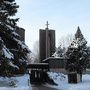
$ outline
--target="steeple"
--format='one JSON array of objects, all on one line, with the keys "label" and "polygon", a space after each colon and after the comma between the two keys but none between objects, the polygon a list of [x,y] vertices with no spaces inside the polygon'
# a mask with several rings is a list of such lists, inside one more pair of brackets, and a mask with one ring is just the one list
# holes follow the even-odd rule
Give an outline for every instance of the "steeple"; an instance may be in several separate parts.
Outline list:
[{"label": "steeple", "polygon": [[49,29],[49,24],[47,20],[45,24],[45,29],[40,29],[39,34],[39,42],[40,56],[40,60],[41,62],[45,59],[52,56],[55,51],[55,30]]}]

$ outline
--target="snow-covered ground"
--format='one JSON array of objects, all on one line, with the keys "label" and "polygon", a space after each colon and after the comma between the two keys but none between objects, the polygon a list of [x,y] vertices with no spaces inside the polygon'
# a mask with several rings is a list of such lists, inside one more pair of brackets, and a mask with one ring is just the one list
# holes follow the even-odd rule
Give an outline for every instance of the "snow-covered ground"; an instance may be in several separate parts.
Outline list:
[{"label": "snow-covered ground", "polygon": [[[81,82],[77,84],[69,84],[68,81],[67,76],[59,73],[60,74],[54,73],[50,73],[49,75],[51,76],[58,85],[59,86],[53,86],[53,87],[58,89],[59,90],[90,90],[90,74],[83,75],[83,79],[82,82]],[[49,86],[50,86],[50,85],[49,84]]]},{"label": "snow-covered ground", "polygon": [[[30,84],[28,86],[29,79],[29,75],[24,75],[22,76],[14,77],[10,78],[6,78],[0,77],[0,90],[32,90]],[[11,83],[12,81],[16,83],[16,85],[12,85],[11,87]]]},{"label": "snow-covered ground", "polygon": [[[50,72],[49,75],[50,77],[54,79],[54,80],[58,85],[59,86],[55,86],[47,84],[40,86],[36,86],[35,88],[35,86],[30,84],[29,82],[28,84],[29,80],[29,75],[17,76],[19,77],[6,78],[0,77],[0,90],[45,90],[45,88],[48,90],[90,90],[90,74],[83,75],[83,81],[81,83],[75,84],[68,84],[67,76],[60,73],[54,73]],[[10,86],[11,81],[13,81],[17,84],[16,85]]]}]

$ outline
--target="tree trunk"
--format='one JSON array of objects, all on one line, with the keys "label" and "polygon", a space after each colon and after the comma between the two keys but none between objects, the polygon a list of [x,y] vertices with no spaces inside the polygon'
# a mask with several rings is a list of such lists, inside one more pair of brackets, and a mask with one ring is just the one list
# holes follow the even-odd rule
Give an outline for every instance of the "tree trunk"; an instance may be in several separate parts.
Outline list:
[{"label": "tree trunk", "polygon": [[80,80],[82,83],[82,73],[80,73]]}]

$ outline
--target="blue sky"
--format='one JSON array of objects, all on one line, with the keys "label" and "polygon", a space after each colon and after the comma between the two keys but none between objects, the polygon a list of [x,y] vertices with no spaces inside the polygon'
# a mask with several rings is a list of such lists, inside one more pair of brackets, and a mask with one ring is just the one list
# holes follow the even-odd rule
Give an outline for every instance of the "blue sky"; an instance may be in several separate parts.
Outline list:
[{"label": "blue sky", "polygon": [[25,36],[26,44],[30,47],[28,48],[32,49],[35,41],[38,40],[39,36],[39,29],[45,28],[45,24],[48,19],[49,22],[49,28],[52,29],[56,30],[56,45],[58,45],[58,39],[59,41],[60,37],[65,36],[68,34],[74,34],[76,31],[78,26],[80,26],[80,28],[85,37],[88,42],[88,46],[90,43],[90,0],[16,0],[16,3],[20,6],[16,15],[16,16],[20,18],[18,25],[26,29],[26,38]]}]

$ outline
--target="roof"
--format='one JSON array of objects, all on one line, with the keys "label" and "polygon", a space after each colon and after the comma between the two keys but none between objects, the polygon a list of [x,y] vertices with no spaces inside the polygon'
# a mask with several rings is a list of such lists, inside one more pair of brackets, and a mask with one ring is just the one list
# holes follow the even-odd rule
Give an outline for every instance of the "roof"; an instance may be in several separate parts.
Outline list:
[{"label": "roof", "polygon": [[62,57],[50,57],[45,59],[41,62],[46,62],[50,60],[66,60],[66,58]]},{"label": "roof", "polygon": [[27,67],[27,68],[31,68],[42,69],[48,69],[49,68],[49,64],[47,63],[36,63],[32,64],[28,64]]}]

